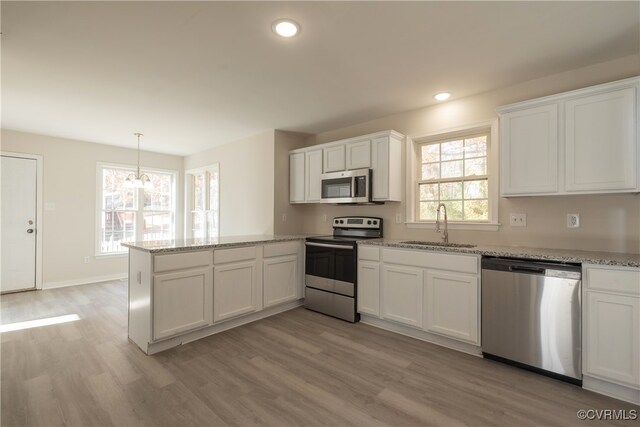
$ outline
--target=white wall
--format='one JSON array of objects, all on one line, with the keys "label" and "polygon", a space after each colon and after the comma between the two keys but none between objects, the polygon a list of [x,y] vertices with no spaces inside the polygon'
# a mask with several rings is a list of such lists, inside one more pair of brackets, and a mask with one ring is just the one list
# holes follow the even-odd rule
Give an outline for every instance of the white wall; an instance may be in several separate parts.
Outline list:
[{"label": "white wall", "polygon": [[[103,257],[95,257],[97,232],[96,215],[96,162],[103,162],[135,166],[136,158],[135,150],[2,129],[0,147],[2,151],[32,154],[43,156],[43,198],[45,203],[55,203],[55,211],[45,211],[40,230],[43,240],[43,284],[45,288],[73,284],[88,283],[114,277],[125,277],[127,272],[127,255]],[[182,157],[142,151],[140,164],[145,167],[174,170],[178,172],[178,195],[177,206],[179,210],[183,204],[182,193]],[[182,215],[177,215],[176,233],[181,237],[183,228]],[[90,256],[90,263],[84,264],[84,256]]]},{"label": "white wall", "polygon": [[218,163],[220,167],[220,236],[267,234],[273,234],[274,230],[274,131],[270,130],[247,138],[225,144],[197,154],[184,157],[184,168],[187,170]]},{"label": "white wall", "polygon": [[[624,194],[620,195],[609,195],[502,198],[499,203],[499,221],[502,225],[499,231],[478,231],[450,230],[450,240],[456,242],[575,249],[617,252],[640,253],[640,194]],[[496,107],[507,104],[634,76],[640,74],[640,54],[627,57],[526,82],[494,91],[389,116],[347,127],[326,132],[310,137],[308,145],[327,142],[389,129],[393,129],[407,135],[420,135],[445,129],[497,119]],[[330,233],[332,223],[321,221],[324,213],[329,218],[342,215],[370,215],[384,218],[385,236],[392,238],[434,240],[439,238],[435,231],[410,229],[402,224],[395,224],[395,217],[398,213],[405,217],[406,208],[404,202],[373,206],[305,205],[300,212],[304,219],[304,231],[311,233]],[[514,228],[509,226],[509,216],[510,212],[527,214],[527,228]],[[579,213],[581,217],[581,227],[577,229],[566,228],[566,213]]]}]

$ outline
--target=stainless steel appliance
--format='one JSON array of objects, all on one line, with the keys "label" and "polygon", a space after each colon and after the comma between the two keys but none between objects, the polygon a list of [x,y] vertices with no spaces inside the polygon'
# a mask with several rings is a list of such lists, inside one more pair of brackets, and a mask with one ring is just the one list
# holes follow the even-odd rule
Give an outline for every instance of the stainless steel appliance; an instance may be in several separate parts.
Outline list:
[{"label": "stainless steel appliance", "polygon": [[336,217],[333,221],[333,235],[307,238],[305,244],[306,266],[305,285],[305,307],[328,315],[352,322],[356,322],[360,319],[357,310],[357,248],[356,241],[365,239],[380,238],[383,234],[383,222],[382,218],[364,217]]},{"label": "stainless steel appliance", "polygon": [[338,172],[326,173],[321,175],[321,202],[328,203],[367,203],[371,201],[371,169],[360,169]]},{"label": "stainless steel appliance", "polygon": [[482,351],[486,357],[510,363],[576,384],[581,384],[581,269],[579,265],[574,265],[546,262],[535,262],[498,258],[482,258]]}]

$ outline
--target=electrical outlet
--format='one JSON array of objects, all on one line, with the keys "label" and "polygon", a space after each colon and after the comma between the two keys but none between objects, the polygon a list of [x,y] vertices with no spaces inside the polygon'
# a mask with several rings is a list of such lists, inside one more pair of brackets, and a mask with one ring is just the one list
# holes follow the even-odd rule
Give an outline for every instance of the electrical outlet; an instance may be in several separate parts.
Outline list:
[{"label": "electrical outlet", "polygon": [[526,227],[526,214],[520,213],[511,213],[510,216],[510,226],[515,227]]},{"label": "electrical outlet", "polygon": [[402,222],[402,215],[401,213],[397,213],[395,217],[395,221],[397,224],[401,224]]},{"label": "electrical outlet", "polygon": [[570,228],[579,228],[580,226],[580,215],[578,214],[567,214],[567,227]]},{"label": "electrical outlet", "polygon": [[322,221],[325,222],[327,221],[327,214],[323,214],[322,217]]},{"label": "electrical outlet", "polygon": [[286,222],[287,218],[287,217],[286,213],[283,213],[282,216],[282,222]]},{"label": "electrical outlet", "polygon": [[84,263],[86,264],[90,263],[90,256],[85,256],[84,259]]}]

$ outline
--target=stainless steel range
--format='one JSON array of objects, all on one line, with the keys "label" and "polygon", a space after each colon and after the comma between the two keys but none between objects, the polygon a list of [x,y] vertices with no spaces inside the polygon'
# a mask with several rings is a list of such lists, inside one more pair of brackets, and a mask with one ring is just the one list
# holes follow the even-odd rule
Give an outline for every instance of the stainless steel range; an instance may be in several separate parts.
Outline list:
[{"label": "stainless steel range", "polygon": [[333,235],[306,238],[305,307],[328,315],[352,322],[356,322],[360,319],[357,310],[357,248],[356,241],[366,239],[381,238],[383,234],[383,219],[375,217],[336,217],[333,221]]}]

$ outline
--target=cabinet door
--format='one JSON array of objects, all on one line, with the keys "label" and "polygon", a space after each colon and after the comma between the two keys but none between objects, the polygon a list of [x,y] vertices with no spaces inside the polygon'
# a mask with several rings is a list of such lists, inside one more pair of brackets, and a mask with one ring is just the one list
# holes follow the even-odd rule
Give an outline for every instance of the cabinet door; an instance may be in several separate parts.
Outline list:
[{"label": "cabinet door", "polygon": [[290,197],[290,203],[299,203],[305,201],[305,153],[296,153],[290,155],[289,163],[290,169],[290,179],[289,183]]},{"label": "cabinet door", "polygon": [[636,172],[637,165],[636,104],[636,88],[628,88],[620,90],[593,95],[567,101],[565,105],[566,132],[565,137],[566,191],[632,190],[637,188]]},{"label": "cabinet door", "polygon": [[376,262],[364,261],[359,261],[357,275],[357,302],[358,312],[364,314],[368,314],[380,317],[380,264]]},{"label": "cabinet door", "polygon": [[371,166],[371,141],[367,139],[367,140],[352,142],[346,144],[346,169],[351,170],[355,169],[370,168]]},{"label": "cabinet door", "polygon": [[425,330],[474,344],[479,344],[478,300],[478,281],[477,277],[460,274],[428,271],[425,280],[424,311]]},{"label": "cabinet door", "polygon": [[153,339],[156,340],[172,336],[187,331],[212,324],[212,291],[213,287],[212,274],[212,269],[208,267],[178,272],[159,274],[154,275],[153,286]]},{"label": "cabinet door", "polygon": [[305,202],[319,202],[321,197],[321,185],[322,163],[322,150],[314,150],[305,153]]},{"label": "cabinet door", "polygon": [[383,265],[382,270],[382,291],[381,310],[383,318],[391,320],[415,327],[421,328],[423,324],[423,270],[421,269],[390,265]]},{"label": "cabinet door", "polygon": [[[387,200],[389,197],[389,152],[390,144],[389,137],[380,137],[372,140],[372,200]],[[398,165],[399,169],[402,166]]]},{"label": "cabinet door", "polygon": [[293,300],[298,299],[298,259],[297,255],[284,256],[264,259],[263,264],[263,290],[264,308]]},{"label": "cabinet door", "polygon": [[614,381],[636,386],[640,386],[640,298],[587,291],[586,324],[586,344],[585,373]]},{"label": "cabinet door", "polygon": [[324,167],[323,170],[324,173],[330,172],[343,171],[345,170],[345,145],[339,145],[335,146],[329,147],[323,150]]},{"label": "cabinet door", "polygon": [[501,195],[522,195],[542,193],[554,193],[558,191],[558,108],[557,104],[553,104],[502,114],[500,122],[502,139],[501,144]]},{"label": "cabinet door", "polygon": [[256,265],[256,261],[249,261],[227,264],[214,267],[214,292],[213,299],[214,303],[213,318],[214,322],[259,310],[261,307],[258,297],[258,287]]}]

